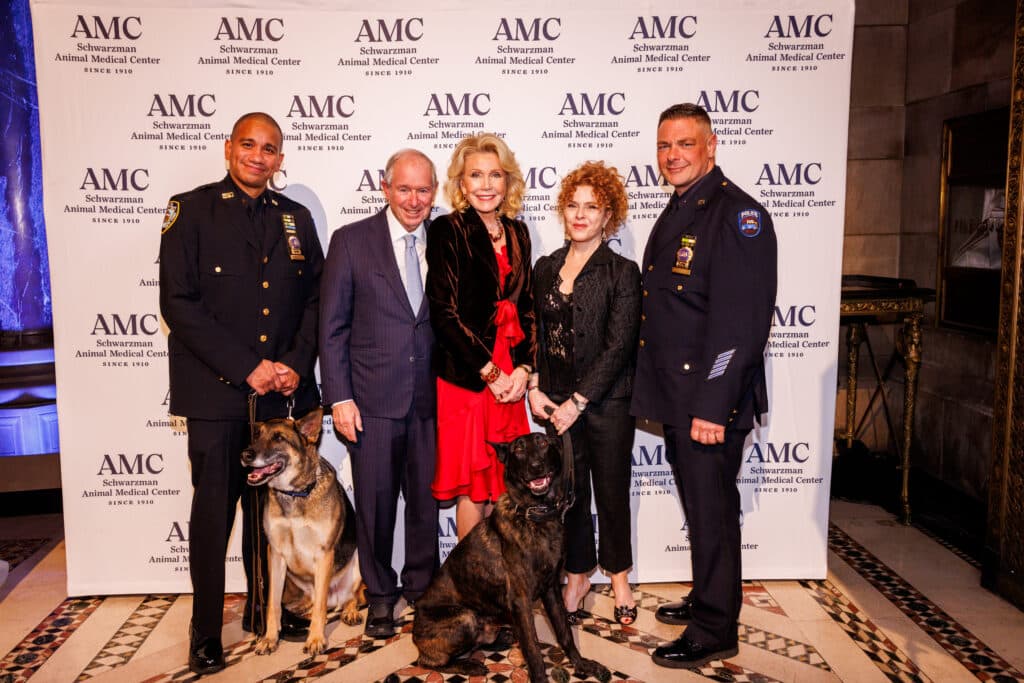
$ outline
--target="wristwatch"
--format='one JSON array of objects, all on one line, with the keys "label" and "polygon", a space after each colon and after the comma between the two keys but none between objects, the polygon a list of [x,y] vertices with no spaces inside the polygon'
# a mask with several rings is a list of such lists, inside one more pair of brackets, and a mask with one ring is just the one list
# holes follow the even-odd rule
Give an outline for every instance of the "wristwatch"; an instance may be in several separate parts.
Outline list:
[{"label": "wristwatch", "polygon": [[582,400],[578,399],[575,394],[570,395],[570,399],[576,408],[580,413],[584,412],[587,406],[587,402]]}]

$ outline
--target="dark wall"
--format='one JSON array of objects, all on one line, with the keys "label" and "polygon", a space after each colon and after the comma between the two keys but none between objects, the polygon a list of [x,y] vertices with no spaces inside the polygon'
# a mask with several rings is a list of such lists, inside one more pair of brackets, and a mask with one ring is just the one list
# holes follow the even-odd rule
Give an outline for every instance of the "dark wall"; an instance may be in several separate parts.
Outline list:
[{"label": "dark wall", "polygon": [[[1009,106],[1015,4],[1014,0],[911,0],[902,2],[858,1],[853,66],[844,273],[864,273],[911,278],[924,287],[938,287],[938,265],[941,159],[943,124],[947,119]],[[936,326],[934,306],[927,307],[911,466],[980,501],[985,501],[991,456],[994,340],[981,334],[960,332]],[[888,438],[881,413],[875,410],[863,439],[873,448],[884,449]],[[902,412],[902,377],[899,370],[887,386],[890,408],[898,425]],[[891,349],[892,330],[877,329],[871,338],[884,366]],[[874,383],[864,366],[857,402],[864,406]],[[846,390],[840,388],[837,419],[841,425]]]}]

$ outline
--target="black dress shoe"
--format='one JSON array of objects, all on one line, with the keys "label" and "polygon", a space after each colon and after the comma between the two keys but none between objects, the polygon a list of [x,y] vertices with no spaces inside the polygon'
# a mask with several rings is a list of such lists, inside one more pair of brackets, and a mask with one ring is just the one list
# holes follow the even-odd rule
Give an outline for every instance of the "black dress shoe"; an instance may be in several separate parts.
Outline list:
[{"label": "black dress shoe", "polygon": [[656,619],[660,622],[673,625],[687,625],[691,619],[691,603],[689,595],[680,601],[671,603],[667,603],[659,606],[656,612]]},{"label": "black dress shoe", "polygon": [[282,609],[279,633],[280,639],[290,642],[303,642],[307,639],[310,624],[310,620],[300,616],[286,609]]},{"label": "black dress shoe", "polygon": [[223,648],[220,638],[206,637],[200,637],[193,629],[190,634],[189,670],[198,675],[203,675],[215,673],[224,669],[226,665],[223,653]]},{"label": "black dress shoe", "polygon": [[691,641],[684,634],[672,642],[657,648],[652,655],[653,662],[662,667],[691,669],[698,668],[712,661],[732,657],[738,654],[738,648],[736,643],[707,646]]},{"label": "black dress shoe", "polygon": [[370,637],[377,639],[384,638],[389,638],[395,634],[395,628],[393,616],[393,605],[385,603],[374,603],[369,606],[365,630],[365,634]]}]

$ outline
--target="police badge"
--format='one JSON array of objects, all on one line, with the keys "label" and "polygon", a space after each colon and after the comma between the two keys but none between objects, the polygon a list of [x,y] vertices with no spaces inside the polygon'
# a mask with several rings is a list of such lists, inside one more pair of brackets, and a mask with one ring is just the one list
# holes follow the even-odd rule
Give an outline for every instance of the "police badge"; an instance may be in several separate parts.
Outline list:
[{"label": "police badge", "polygon": [[305,258],[302,252],[301,244],[297,234],[296,226],[293,214],[282,214],[282,222],[285,234],[285,238],[289,249],[289,256],[292,261],[304,261]]},{"label": "police badge", "polygon": [[673,273],[687,276],[691,274],[691,264],[695,254],[696,237],[692,235],[683,235],[680,240],[680,247],[676,252],[676,260],[675,265],[671,269]]}]

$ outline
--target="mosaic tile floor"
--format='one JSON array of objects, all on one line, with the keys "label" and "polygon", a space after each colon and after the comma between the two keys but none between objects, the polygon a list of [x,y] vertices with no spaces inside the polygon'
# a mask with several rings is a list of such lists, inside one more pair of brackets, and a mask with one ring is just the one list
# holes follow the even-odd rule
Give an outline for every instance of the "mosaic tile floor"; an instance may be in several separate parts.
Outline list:
[{"label": "mosaic tile floor", "polygon": [[[924,533],[894,523],[887,513],[872,506],[836,501],[832,505],[828,578],[818,581],[753,581],[745,583],[738,656],[691,672],[661,669],[649,660],[654,647],[677,636],[680,628],[660,624],[653,616],[659,604],[677,599],[688,590],[685,584],[644,584],[634,587],[639,614],[634,625],[625,628],[612,620],[614,601],[607,586],[596,586],[584,603],[585,619],[574,631],[583,655],[603,662],[612,672],[612,681],[665,681],[706,679],[735,682],[814,681],[1024,682],[1024,613],[979,587],[977,568]],[[159,683],[197,680],[187,669],[186,632],[191,596],[163,595],[68,598],[54,588],[63,585],[63,545],[50,538],[4,539],[6,520],[0,519],[0,558],[32,569],[12,577],[0,606],[0,683],[66,681]],[[240,630],[241,595],[226,599],[224,639],[229,667],[209,681],[340,681],[389,683],[507,681],[528,681],[520,648],[473,654],[488,667],[488,676],[477,678],[441,674],[415,666],[417,654],[411,639],[412,611],[403,609],[398,633],[387,641],[367,638],[360,627],[331,622],[328,649],[314,658],[302,654],[301,644],[285,643],[272,656],[256,656],[249,636]],[[536,619],[548,670],[562,668],[570,681],[578,681],[539,610]]]}]

